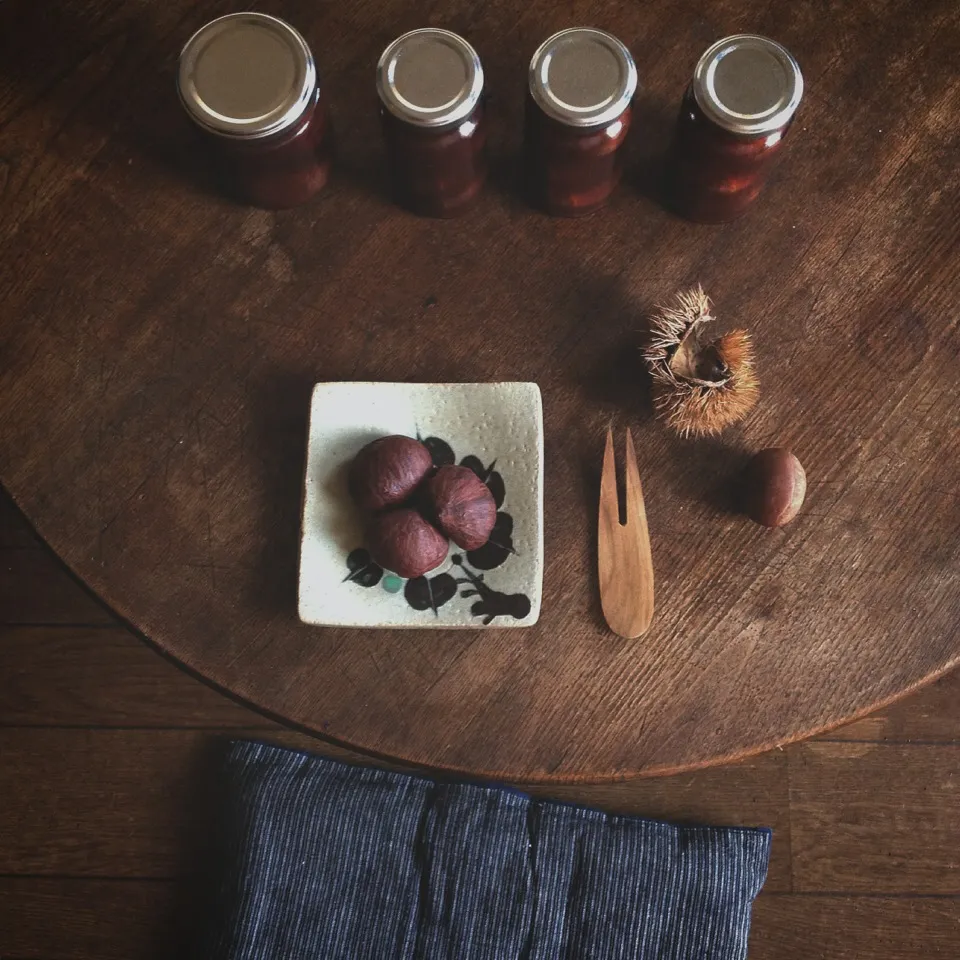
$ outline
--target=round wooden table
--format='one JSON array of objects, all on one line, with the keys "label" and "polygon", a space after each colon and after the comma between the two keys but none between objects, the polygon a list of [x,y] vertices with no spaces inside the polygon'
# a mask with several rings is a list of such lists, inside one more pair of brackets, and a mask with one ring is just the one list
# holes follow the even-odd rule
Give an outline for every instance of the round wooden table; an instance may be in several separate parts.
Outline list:
[{"label": "round wooden table", "polygon": [[[493,179],[476,211],[454,222],[421,220],[397,210],[385,196],[372,67],[388,40],[420,22],[410,4],[267,4],[311,41],[330,93],[338,135],[339,174],[316,204],[275,214],[221,200],[200,177],[173,92],[172,66],[183,39],[224,7],[216,3],[84,2],[51,11],[43,4],[3,4],[0,33],[43,38],[8,55],[0,75],[0,477],[43,536],[82,580],[159,648],[216,685],[278,717],[364,751],[427,765],[510,779],[600,779],[675,771],[743,756],[842,722],[935,677],[960,659],[960,469],[958,213],[958,10],[945,0],[917,19],[907,5],[850,2],[832,10],[798,3],[786,19],[762,0],[678,9],[670,0],[616,5],[441,1],[429,18],[469,36],[484,59],[491,96]],[[542,619],[532,629],[404,632],[307,628],[296,617],[299,515],[309,390],[319,380],[537,381],[543,390],[546,451],[546,560]],[[748,217],[725,227],[692,226],[663,211],[651,194],[659,162],[695,59],[711,41],[738,28],[775,35],[799,58],[808,90],[774,181]],[[642,85],[628,176],[610,208],[582,222],[554,221],[529,210],[515,192],[526,60],[547,33],[578,20],[609,28],[634,50]],[[749,421],[714,440],[681,441],[653,420],[637,347],[651,305],[698,281],[714,299],[721,323],[751,328],[757,346],[763,398]],[[633,427],[645,489],[657,579],[656,615],[650,633],[635,642],[611,636],[601,619],[595,565],[597,493],[605,427]],[[737,475],[750,452],[772,444],[792,447],[809,474],[807,505],[795,523],[771,532],[730,509]]]}]

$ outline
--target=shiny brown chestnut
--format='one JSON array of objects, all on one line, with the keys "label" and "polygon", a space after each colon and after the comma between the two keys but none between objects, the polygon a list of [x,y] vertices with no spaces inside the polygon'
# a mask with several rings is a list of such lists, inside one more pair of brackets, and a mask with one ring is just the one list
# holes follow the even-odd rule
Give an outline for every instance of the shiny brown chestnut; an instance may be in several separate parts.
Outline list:
[{"label": "shiny brown chestnut", "polygon": [[749,517],[759,524],[769,527],[783,526],[795,518],[803,503],[806,490],[806,477],[804,469],[794,454],[785,448],[771,448],[760,451],[752,458],[747,467],[744,478],[744,507]]},{"label": "shiny brown chestnut", "polygon": [[428,481],[426,489],[427,512],[446,535],[463,550],[471,551],[479,549],[487,543],[496,521],[497,507],[489,488],[482,482],[474,471],[465,466],[445,465]]},{"label": "shiny brown chestnut", "polygon": [[409,499],[433,467],[431,454],[424,444],[412,438],[399,435],[393,435],[376,439],[361,449],[350,466],[349,477],[350,492],[356,502],[362,509],[374,512],[400,504]]},{"label": "shiny brown chestnut", "polygon": [[411,579],[422,576],[440,565],[446,557],[449,546],[447,538],[415,510],[410,508],[402,508],[377,514],[368,525],[366,539],[371,556],[376,563],[404,578]]}]

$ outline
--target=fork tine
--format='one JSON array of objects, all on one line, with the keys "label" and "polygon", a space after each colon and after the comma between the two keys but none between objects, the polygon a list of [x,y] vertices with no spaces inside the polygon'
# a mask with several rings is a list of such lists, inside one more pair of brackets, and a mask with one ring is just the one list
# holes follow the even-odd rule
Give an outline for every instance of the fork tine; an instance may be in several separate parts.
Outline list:
[{"label": "fork tine", "polygon": [[605,524],[619,524],[620,518],[617,490],[616,472],[613,431],[611,425],[608,429],[602,469],[600,493],[600,508],[601,530],[603,530]]},{"label": "fork tine", "polygon": [[626,524],[630,526],[631,520],[639,516],[645,521],[645,510],[641,483],[639,475],[637,459],[632,436],[632,431],[628,428],[626,432],[626,462],[625,471],[626,491],[625,495],[626,509]]}]

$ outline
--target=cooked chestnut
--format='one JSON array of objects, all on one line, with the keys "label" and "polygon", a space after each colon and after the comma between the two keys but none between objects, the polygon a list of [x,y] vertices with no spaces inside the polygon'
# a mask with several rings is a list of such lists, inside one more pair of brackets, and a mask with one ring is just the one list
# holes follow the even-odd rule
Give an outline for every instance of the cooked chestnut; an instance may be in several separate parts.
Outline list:
[{"label": "cooked chestnut", "polygon": [[352,496],[362,509],[376,511],[402,503],[410,497],[432,468],[432,459],[429,451],[424,444],[409,437],[396,435],[381,438],[368,444],[359,451],[350,468],[349,483]]},{"label": "cooked chestnut", "polygon": [[427,511],[443,532],[462,549],[469,551],[478,549],[487,543],[496,521],[497,509],[493,496],[485,483],[468,467],[450,465],[441,467],[427,483],[426,492]]},{"label": "cooked chestnut", "polygon": [[747,466],[744,481],[744,507],[749,517],[759,524],[770,527],[778,527],[789,523],[797,514],[802,506],[806,489],[806,478],[804,469],[795,455],[785,448],[769,448],[757,453]]},{"label": "cooked chestnut", "polygon": [[379,514],[372,519],[367,530],[367,545],[373,559],[382,567],[408,579],[419,577],[438,566],[446,558],[449,544],[446,538],[414,509],[401,508]]}]

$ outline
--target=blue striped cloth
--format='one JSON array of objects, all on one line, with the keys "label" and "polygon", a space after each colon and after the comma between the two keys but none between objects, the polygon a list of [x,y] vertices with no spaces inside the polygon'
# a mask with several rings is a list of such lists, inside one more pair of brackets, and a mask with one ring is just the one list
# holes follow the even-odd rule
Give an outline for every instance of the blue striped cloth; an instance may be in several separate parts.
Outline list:
[{"label": "blue striped cloth", "polygon": [[226,807],[219,813],[216,923],[202,956],[227,960],[540,960],[735,960],[746,956],[751,905],[766,878],[771,832],[765,829],[678,826],[534,799],[518,792],[475,785],[438,782],[377,769],[357,767],[252,741],[230,743],[221,777]]}]

